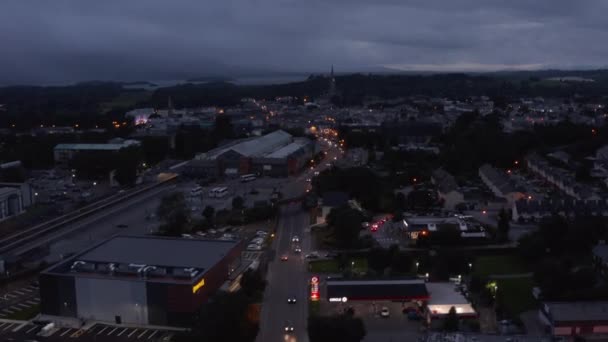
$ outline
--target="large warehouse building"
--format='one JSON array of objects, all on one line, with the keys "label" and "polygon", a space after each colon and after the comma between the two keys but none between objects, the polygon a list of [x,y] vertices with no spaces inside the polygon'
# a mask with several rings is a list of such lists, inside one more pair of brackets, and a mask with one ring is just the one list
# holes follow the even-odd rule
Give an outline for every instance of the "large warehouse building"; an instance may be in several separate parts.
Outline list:
[{"label": "large warehouse building", "polygon": [[145,325],[183,326],[187,324],[192,316],[210,296],[227,280],[228,276],[240,263],[241,242],[232,241],[204,240],[156,237],[116,236],[42,272],[40,276],[41,311],[43,315],[70,317],[89,320]]},{"label": "large warehouse building", "polygon": [[237,140],[221,146],[208,152],[197,155],[194,160],[190,163],[188,173],[200,177],[204,176],[213,177],[234,176],[246,174],[256,174],[277,177],[285,177],[296,173],[304,168],[317,151],[315,142],[307,138],[295,138],[285,131],[278,130],[260,137]]}]

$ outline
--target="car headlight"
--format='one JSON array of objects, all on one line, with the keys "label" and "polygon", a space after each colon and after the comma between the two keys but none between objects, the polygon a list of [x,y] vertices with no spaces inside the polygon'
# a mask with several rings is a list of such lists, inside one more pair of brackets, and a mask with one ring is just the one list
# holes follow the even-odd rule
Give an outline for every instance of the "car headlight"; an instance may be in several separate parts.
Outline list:
[{"label": "car headlight", "polygon": [[285,331],[289,331],[289,328],[287,327],[285,327]]}]

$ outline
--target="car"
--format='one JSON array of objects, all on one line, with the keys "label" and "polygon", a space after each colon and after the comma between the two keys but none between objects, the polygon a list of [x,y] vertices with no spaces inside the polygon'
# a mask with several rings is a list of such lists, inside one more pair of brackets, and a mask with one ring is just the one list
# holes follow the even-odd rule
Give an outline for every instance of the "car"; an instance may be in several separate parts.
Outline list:
[{"label": "car", "polygon": [[183,234],[181,235],[183,239],[184,238],[192,239],[194,237],[190,234]]},{"label": "car", "polygon": [[314,253],[310,253],[305,255],[305,259],[317,259],[319,258],[318,254]]},{"label": "car", "polygon": [[318,176],[319,175],[319,171],[315,171],[314,174],[314,176]]},{"label": "car", "polygon": [[281,261],[286,261],[288,260],[288,256],[289,255],[285,254],[281,256]]},{"label": "car", "polygon": [[209,228],[208,233],[212,234],[216,234],[218,232],[214,229],[210,229]]},{"label": "car", "polygon": [[246,248],[246,250],[253,251],[259,251],[263,248],[259,245],[253,244],[249,244]]},{"label": "car", "polygon": [[291,241],[295,243],[299,242],[299,237],[296,235],[293,236]]},{"label": "car", "polygon": [[332,251],[325,253],[324,257],[325,256],[327,258],[335,258],[339,256],[340,255],[336,252],[330,252]]},{"label": "car", "polygon": [[258,230],[256,233],[257,236],[264,237],[268,235],[269,234],[265,231]]},{"label": "car", "polygon": [[292,297],[288,297],[287,302],[289,304],[295,304],[297,301],[295,296],[290,296]]},{"label": "car", "polygon": [[125,224],[119,224],[115,226],[118,228],[126,228],[129,226]]},{"label": "car", "polygon": [[293,332],[294,330],[294,326],[292,322],[290,321],[285,321],[284,326],[284,331],[287,333]]},{"label": "car", "polygon": [[195,234],[202,237],[204,237],[208,234],[205,232],[199,231],[198,230]]},{"label": "car", "polygon": [[388,307],[384,306],[386,307],[382,307],[380,312],[380,316],[386,318],[390,316],[390,313]]},{"label": "car", "polygon": [[262,238],[254,238],[256,239],[252,239],[251,242],[252,243],[260,245],[264,243],[264,239]]},{"label": "car", "polygon": [[376,232],[378,230],[379,226],[377,223],[373,223],[375,224],[372,224],[371,229],[372,232]]},{"label": "car", "polygon": [[301,247],[297,246],[294,247],[294,252],[296,253],[300,253],[302,252]]},{"label": "car", "polygon": [[311,178],[307,178],[306,181],[306,182],[310,183],[311,182]]}]

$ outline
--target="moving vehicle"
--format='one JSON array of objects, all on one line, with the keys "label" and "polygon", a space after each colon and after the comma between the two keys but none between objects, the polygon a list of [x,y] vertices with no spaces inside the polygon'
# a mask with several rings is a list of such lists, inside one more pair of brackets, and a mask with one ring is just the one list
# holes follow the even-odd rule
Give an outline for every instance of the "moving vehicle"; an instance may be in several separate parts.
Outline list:
[{"label": "moving vehicle", "polygon": [[288,333],[294,331],[294,326],[292,322],[290,321],[285,321],[284,327],[284,331]]},{"label": "moving vehicle", "polygon": [[301,253],[302,251],[300,246],[295,246],[294,248],[294,252],[297,253]]},{"label": "moving vehicle", "polygon": [[259,229],[256,233],[257,237],[258,236],[264,237],[268,235],[268,233],[264,231],[260,230]]},{"label": "moving vehicle", "polygon": [[216,187],[209,190],[209,197],[216,198],[221,198],[227,195],[228,193],[228,188],[226,187]]},{"label": "moving vehicle", "polygon": [[296,235],[293,236],[291,241],[295,243],[299,242],[299,237]]},{"label": "moving vehicle", "polygon": [[386,318],[390,316],[389,310],[388,307],[382,307],[380,314],[380,316]]},{"label": "moving vehicle", "polygon": [[285,254],[281,256],[281,261],[286,261],[288,260],[288,256],[289,255]]},{"label": "moving vehicle", "polygon": [[287,302],[289,304],[295,304],[296,302],[297,301],[295,296],[290,296],[292,297],[288,297]]},{"label": "moving vehicle", "polygon": [[247,175],[243,175],[240,177],[240,181],[244,183],[245,182],[249,182],[254,180],[258,177],[254,174],[245,174]]}]

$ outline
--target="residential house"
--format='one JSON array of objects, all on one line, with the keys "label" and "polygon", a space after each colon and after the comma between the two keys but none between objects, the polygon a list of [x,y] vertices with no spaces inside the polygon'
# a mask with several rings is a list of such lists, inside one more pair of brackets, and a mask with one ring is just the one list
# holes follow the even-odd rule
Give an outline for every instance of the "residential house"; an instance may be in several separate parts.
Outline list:
[{"label": "residential house", "polygon": [[454,210],[457,205],[464,202],[464,194],[460,189],[454,177],[446,171],[442,169],[438,169],[433,172],[431,176],[431,181],[437,186],[438,196],[444,203],[444,208],[450,210]]}]

